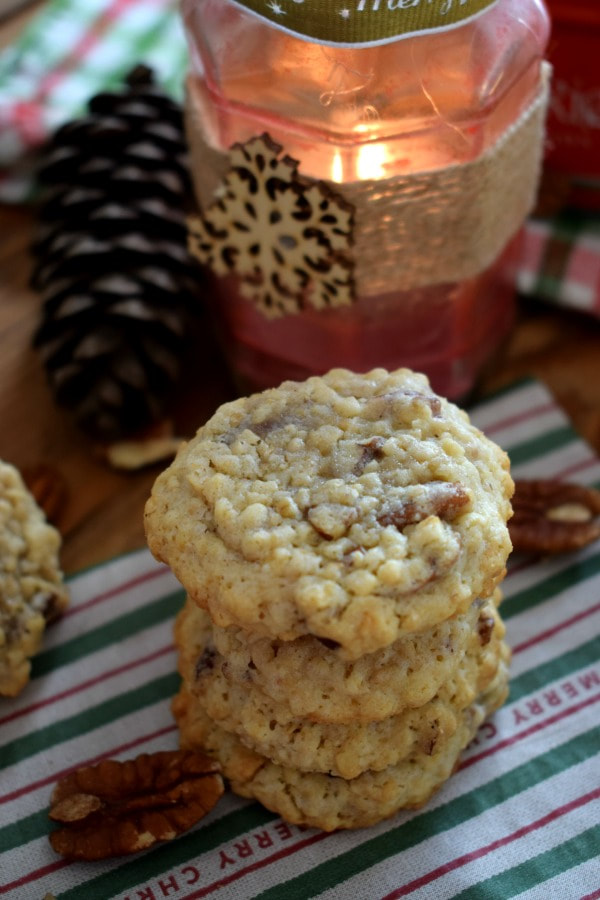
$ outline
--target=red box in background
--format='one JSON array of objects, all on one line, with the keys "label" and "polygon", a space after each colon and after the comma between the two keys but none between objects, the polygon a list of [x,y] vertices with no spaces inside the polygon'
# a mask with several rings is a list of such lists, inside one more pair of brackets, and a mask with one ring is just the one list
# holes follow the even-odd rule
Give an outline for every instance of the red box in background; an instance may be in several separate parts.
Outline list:
[{"label": "red box in background", "polygon": [[548,121],[548,146],[546,158],[547,168],[552,172],[569,176],[572,188],[571,202],[580,206],[600,208],[600,0],[546,0],[553,22],[549,56],[554,68],[552,98]]}]

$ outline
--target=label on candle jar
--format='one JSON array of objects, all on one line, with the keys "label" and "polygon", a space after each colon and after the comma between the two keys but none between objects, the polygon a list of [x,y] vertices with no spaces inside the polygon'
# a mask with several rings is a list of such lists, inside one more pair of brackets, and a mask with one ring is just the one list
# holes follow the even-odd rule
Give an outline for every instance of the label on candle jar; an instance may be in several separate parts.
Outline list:
[{"label": "label on candle jar", "polygon": [[237,4],[266,20],[278,28],[308,40],[338,46],[365,46],[385,43],[417,33],[441,31],[463,24],[496,4],[499,0],[232,0]]}]

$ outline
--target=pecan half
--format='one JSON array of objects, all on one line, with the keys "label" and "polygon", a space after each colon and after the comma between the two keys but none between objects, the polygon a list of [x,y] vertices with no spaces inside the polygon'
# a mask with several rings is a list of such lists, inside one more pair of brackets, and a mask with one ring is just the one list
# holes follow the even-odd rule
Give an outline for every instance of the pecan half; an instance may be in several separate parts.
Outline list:
[{"label": "pecan half", "polygon": [[515,492],[512,499],[513,516],[508,525],[514,551],[554,554],[578,549],[600,538],[600,522],[593,521],[600,513],[600,491],[579,485],[548,480],[523,480],[515,482]]},{"label": "pecan half", "polygon": [[457,516],[470,501],[469,493],[461,484],[452,482],[433,482],[412,487],[406,490],[406,497],[395,503],[387,506],[378,517],[377,521],[383,526],[393,525],[400,530],[409,525],[416,524],[428,517],[433,515],[445,520],[450,521]]},{"label": "pecan half", "polygon": [[133,853],[148,848],[157,842],[172,839],[190,828],[213,808],[224,790],[218,763],[200,753],[191,751],[146,753],[126,763],[107,759],[97,765],[80,769],[58,782],[51,798],[50,818],[64,826],[50,834],[50,843],[56,852],[70,859],[95,860]]}]

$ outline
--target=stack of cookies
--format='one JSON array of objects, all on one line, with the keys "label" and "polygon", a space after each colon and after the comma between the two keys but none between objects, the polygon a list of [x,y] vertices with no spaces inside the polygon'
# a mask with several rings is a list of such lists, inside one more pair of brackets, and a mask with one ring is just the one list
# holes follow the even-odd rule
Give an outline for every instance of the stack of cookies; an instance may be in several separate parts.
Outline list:
[{"label": "stack of cookies", "polygon": [[510,543],[506,526],[513,487],[506,455],[471,424],[465,413],[432,392],[426,378],[404,369],[391,373],[379,368],[363,376],[339,369],[301,384],[288,382],[275,389],[222,406],[157,480],[146,510],[148,543],[155,556],[169,564],[188,592],[188,600],[176,623],[176,635],[183,684],[174,705],[184,747],[203,748],[218,759],[235,792],[254,797],[292,822],[331,829],[369,825],[403,808],[421,806],[454,770],[459,755],[486,716],[506,698],[508,651],[497,609]]}]

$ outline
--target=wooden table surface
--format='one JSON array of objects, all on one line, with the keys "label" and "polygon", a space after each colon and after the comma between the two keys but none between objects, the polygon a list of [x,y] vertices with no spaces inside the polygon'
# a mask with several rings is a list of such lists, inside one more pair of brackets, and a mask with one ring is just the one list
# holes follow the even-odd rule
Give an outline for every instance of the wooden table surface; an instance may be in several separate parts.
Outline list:
[{"label": "wooden table surface", "polygon": [[[31,264],[29,249],[36,215],[32,209],[0,206],[0,457],[22,468],[42,463],[58,470],[67,482],[67,497],[56,523],[63,535],[62,564],[67,574],[144,545],[142,509],[161,464],[129,475],[111,470],[97,454],[95,446],[75,429],[70,415],[58,409],[52,400],[38,356],[31,348],[31,338],[41,314],[40,299],[28,286]],[[600,323],[589,317],[531,302],[520,306],[519,320],[507,345],[481,381],[480,394],[484,394],[525,375],[535,375],[548,386],[580,432],[600,453]],[[205,336],[186,388],[171,411],[177,434],[188,436],[224,401],[234,396],[223,363]],[[0,48],[13,37],[38,5],[0,24]]]}]

